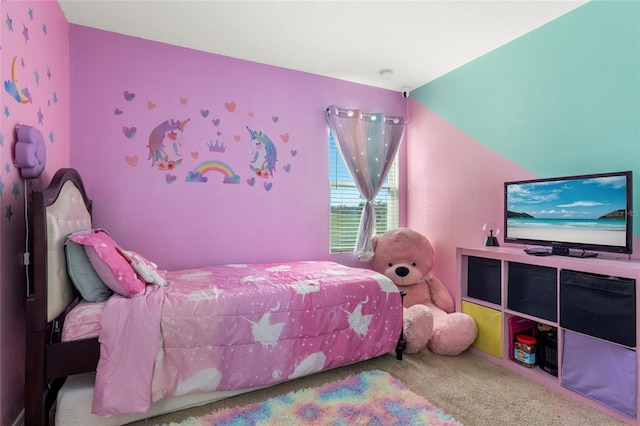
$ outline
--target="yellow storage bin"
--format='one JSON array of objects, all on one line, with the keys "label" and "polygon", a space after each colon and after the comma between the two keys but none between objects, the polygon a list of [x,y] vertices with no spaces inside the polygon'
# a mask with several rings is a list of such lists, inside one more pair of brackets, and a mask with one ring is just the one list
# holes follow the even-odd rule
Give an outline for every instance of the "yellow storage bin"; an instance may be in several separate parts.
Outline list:
[{"label": "yellow storage bin", "polygon": [[498,358],[502,358],[502,315],[500,311],[482,306],[471,302],[461,301],[461,311],[471,316],[476,322],[478,329],[478,333],[477,337],[473,343],[472,347],[492,355]]}]

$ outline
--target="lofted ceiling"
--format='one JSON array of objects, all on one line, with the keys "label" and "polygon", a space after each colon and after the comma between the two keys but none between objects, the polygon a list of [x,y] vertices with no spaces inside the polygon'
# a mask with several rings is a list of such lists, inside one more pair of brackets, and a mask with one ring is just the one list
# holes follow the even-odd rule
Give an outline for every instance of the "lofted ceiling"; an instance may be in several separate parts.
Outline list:
[{"label": "lofted ceiling", "polygon": [[[255,1],[181,0],[159,1],[135,0],[126,1],[104,0],[58,0],[67,19],[71,23],[222,55],[311,73],[396,91],[411,91],[482,55],[555,19],[586,3],[579,0],[509,0],[337,1],[267,0]],[[392,70],[391,74],[381,76],[380,70]]]}]

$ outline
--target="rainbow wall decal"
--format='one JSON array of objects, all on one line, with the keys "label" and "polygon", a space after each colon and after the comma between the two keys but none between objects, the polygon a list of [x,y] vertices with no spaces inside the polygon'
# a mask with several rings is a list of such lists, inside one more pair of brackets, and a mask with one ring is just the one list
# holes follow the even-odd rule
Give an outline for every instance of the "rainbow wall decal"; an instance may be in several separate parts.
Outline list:
[{"label": "rainbow wall decal", "polygon": [[194,170],[189,172],[186,178],[186,182],[207,182],[208,178],[204,176],[205,174],[213,171],[221,173],[224,176],[223,183],[239,184],[240,180],[240,176],[235,174],[231,168],[226,164],[222,162],[214,160],[210,160],[202,163],[195,167]]}]

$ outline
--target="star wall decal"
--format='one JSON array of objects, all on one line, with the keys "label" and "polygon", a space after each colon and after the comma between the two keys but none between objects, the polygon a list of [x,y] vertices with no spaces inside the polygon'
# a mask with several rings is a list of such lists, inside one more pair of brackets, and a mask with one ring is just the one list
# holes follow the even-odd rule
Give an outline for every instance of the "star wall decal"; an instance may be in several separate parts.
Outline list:
[{"label": "star wall decal", "polygon": [[41,107],[37,113],[38,120],[38,124],[43,124],[43,119],[44,115],[42,114]]},{"label": "star wall decal", "polygon": [[52,130],[50,130],[49,138],[50,142],[50,143],[54,143],[54,134]]},{"label": "star wall decal", "polygon": [[4,109],[4,114],[7,118],[11,115],[10,114],[8,106],[5,106]]},{"label": "star wall decal", "polygon": [[51,67],[47,67],[47,75],[50,81],[52,74],[50,68]]},{"label": "star wall decal", "polygon": [[35,80],[37,85],[39,85],[39,79],[40,77],[37,69],[36,69],[34,74]]},{"label": "star wall decal", "polygon": [[7,162],[5,166],[5,171],[8,173],[10,173],[11,170],[10,166],[11,165]]},{"label": "star wall decal", "polygon": [[4,146],[4,135],[0,133],[0,146]]},{"label": "star wall decal", "polygon": [[28,11],[28,13],[31,21],[32,20],[34,19],[33,15],[33,11],[30,7]]},{"label": "star wall decal", "polygon": [[42,29],[44,34],[47,35],[47,28],[46,24],[43,24],[43,28]]},{"label": "star wall decal", "polygon": [[7,25],[8,29],[9,32],[13,32],[12,20],[9,15],[8,13],[5,21]]},{"label": "star wall decal", "polygon": [[58,100],[57,93],[55,92],[53,92],[53,98],[54,104],[57,104]]},{"label": "star wall decal", "polygon": [[29,40],[29,31],[27,27],[23,24],[23,29],[22,34],[25,40],[25,42],[26,44]]},{"label": "star wall decal", "polygon": [[20,191],[19,187],[18,182],[14,182],[13,186],[12,193],[16,198],[20,195]]},{"label": "star wall decal", "polygon": [[9,221],[13,215],[12,208],[11,204],[6,207],[6,210],[5,217],[7,217]]},{"label": "star wall decal", "polygon": [[1,175],[0,177],[0,197],[2,196],[2,192],[4,188],[5,185],[4,184],[2,181]]}]

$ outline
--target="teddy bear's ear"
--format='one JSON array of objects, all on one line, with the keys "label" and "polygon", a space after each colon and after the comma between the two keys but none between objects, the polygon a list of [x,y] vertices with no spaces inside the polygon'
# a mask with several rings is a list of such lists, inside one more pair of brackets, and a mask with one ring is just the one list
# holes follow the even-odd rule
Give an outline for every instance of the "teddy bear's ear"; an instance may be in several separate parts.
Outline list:
[{"label": "teddy bear's ear", "polygon": [[373,236],[372,239],[372,249],[375,253],[375,251],[378,241],[379,237],[377,236]]}]

